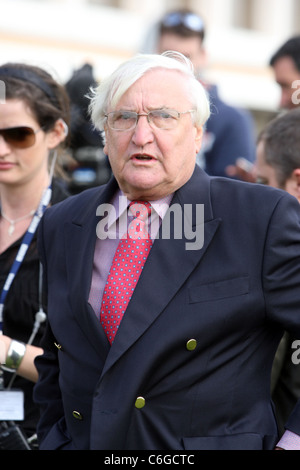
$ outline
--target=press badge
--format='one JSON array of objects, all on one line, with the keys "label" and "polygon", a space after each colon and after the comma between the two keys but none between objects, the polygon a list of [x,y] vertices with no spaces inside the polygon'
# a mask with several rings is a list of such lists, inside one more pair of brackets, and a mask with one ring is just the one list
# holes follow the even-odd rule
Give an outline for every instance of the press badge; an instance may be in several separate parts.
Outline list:
[{"label": "press badge", "polygon": [[0,390],[0,421],[20,421],[24,420],[24,395],[23,391],[19,390]]}]

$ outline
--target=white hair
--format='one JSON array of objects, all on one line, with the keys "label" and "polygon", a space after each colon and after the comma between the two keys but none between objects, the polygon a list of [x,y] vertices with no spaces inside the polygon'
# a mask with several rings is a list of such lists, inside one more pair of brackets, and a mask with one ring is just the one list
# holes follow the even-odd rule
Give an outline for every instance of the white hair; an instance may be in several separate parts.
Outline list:
[{"label": "white hair", "polygon": [[121,65],[108,77],[104,79],[96,89],[92,90],[91,100],[89,108],[93,125],[101,131],[103,131],[106,119],[105,115],[108,111],[108,108],[114,108],[127,90],[139,79],[149,71],[156,68],[179,71],[185,75],[189,81],[187,89],[189,94],[188,96],[195,110],[194,116],[194,124],[201,127],[208,119],[210,115],[210,106],[208,96],[203,86],[195,77],[193,66],[190,60],[180,53],[172,51],[167,51],[160,55],[154,54],[138,54]]}]

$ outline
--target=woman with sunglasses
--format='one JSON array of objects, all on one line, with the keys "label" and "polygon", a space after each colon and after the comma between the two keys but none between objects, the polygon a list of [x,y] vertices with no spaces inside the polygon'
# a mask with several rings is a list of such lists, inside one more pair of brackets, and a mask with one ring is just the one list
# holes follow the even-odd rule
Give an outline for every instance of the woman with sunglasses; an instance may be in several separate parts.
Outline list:
[{"label": "woman with sunglasses", "polygon": [[0,359],[4,362],[0,379],[5,389],[20,389],[24,392],[25,414],[22,426],[26,436],[34,435],[38,415],[38,411],[32,400],[32,391],[37,375],[33,359],[43,352],[38,346],[46,316],[43,310],[41,291],[41,272],[36,243],[36,234],[39,221],[48,205],[55,204],[68,196],[61,178],[56,178],[56,157],[67,136],[67,124],[69,117],[69,105],[66,91],[47,72],[39,68],[23,64],[7,64],[0,67],[0,79],[5,95],[0,104],[0,328]]}]

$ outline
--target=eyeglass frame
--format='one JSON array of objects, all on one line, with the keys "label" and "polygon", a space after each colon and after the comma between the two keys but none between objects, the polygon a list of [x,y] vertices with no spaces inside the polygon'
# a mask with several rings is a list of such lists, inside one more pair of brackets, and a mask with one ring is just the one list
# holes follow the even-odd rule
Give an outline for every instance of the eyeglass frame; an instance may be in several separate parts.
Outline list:
[{"label": "eyeglass frame", "polygon": [[[165,108],[167,109],[156,109],[152,110],[147,113],[137,113],[133,111],[121,111],[123,110],[112,111],[104,115],[106,119],[107,124],[110,129],[117,131],[129,131],[135,129],[137,125],[140,116],[144,116],[147,117],[147,121],[149,125],[153,128],[152,125],[153,125],[155,129],[166,130],[170,130],[176,128],[174,127],[168,128],[158,127],[150,120],[149,115],[158,111],[176,112],[178,117],[172,116],[176,121],[177,123],[180,119],[181,115],[189,113],[193,113],[197,110],[193,109],[182,112],[173,109],[169,109]],[[122,112],[132,114],[135,119],[135,124],[127,129],[120,129],[114,128],[110,125],[109,120],[109,115],[110,115],[120,112]]]}]

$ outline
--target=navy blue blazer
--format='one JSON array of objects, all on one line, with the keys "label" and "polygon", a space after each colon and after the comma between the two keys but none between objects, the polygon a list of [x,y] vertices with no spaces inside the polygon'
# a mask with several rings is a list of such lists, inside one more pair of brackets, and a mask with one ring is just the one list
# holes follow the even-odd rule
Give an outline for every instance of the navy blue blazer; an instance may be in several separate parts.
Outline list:
[{"label": "navy blue blazer", "polygon": [[[35,361],[39,371],[39,380],[35,388],[35,400],[40,404],[42,413],[38,431],[41,449],[159,449],[191,450],[204,449],[272,449],[277,440],[277,427],[270,395],[270,373],[275,352],[284,330],[290,330],[294,337],[300,337],[300,210],[297,200],[282,191],[223,178],[211,178],[197,167],[191,179],[175,193],[172,204],[204,204],[204,246],[198,250],[187,250],[185,237],[158,238],[155,242],[111,348],[88,300],[91,281],[97,222],[96,209],[100,204],[109,202],[117,187],[114,179],[105,186],[85,191],[46,211],[40,226],[39,242],[48,292],[48,325],[43,344],[46,353]],[[300,410],[297,406],[288,424],[289,429],[300,434]],[[188,220],[193,224],[199,222],[194,215]]]}]

